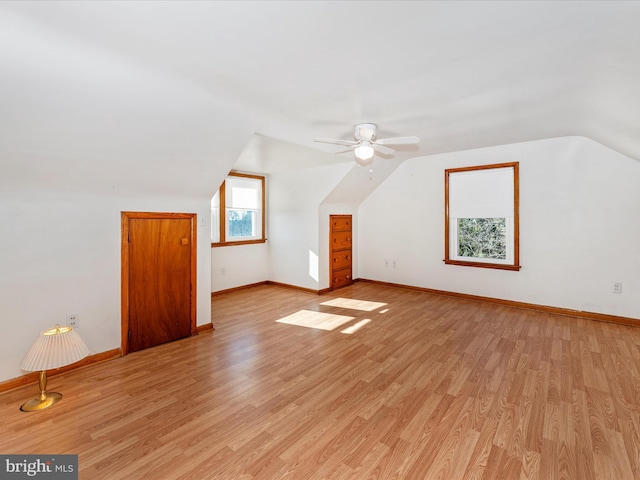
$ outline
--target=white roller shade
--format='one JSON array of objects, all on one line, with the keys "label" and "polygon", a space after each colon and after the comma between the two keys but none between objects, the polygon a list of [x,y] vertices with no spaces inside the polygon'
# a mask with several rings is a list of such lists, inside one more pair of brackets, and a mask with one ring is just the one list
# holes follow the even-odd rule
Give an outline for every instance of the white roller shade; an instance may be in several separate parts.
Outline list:
[{"label": "white roller shade", "polygon": [[449,217],[454,218],[506,218],[514,216],[514,170],[512,166],[503,168],[495,168],[458,172],[450,172],[449,177]]},{"label": "white roller shade", "polygon": [[255,179],[238,177],[228,177],[226,181],[226,207],[236,209],[245,209],[254,210],[260,208],[261,182]]}]

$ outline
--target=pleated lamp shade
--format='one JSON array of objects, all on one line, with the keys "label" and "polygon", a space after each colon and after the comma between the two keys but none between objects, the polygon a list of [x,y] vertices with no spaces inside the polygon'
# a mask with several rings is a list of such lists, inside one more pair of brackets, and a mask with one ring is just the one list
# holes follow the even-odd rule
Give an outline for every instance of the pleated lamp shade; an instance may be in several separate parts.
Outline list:
[{"label": "pleated lamp shade", "polygon": [[76,362],[89,355],[90,351],[82,338],[72,327],[66,326],[62,327],[59,326],[43,331],[20,364],[20,368],[25,371],[44,371],[59,368]]}]

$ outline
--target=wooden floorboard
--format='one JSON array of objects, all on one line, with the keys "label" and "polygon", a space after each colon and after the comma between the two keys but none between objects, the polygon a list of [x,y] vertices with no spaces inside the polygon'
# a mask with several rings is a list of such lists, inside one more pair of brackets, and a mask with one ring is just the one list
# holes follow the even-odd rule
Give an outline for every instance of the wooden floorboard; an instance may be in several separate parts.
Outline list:
[{"label": "wooden floorboard", "polygon": [[267,284],[212,297],[212,320],[215,331],[135,353],[122,358],[53,376],[48,389],[64,393],[63,401],[48,410],[36,413],[20,413],[19,405],[37,392],[35,383],[1,394],[0,454],[79,454],[79,478],[88,480],[147,479],[296,479],[430,479],[544,479],[640,479],[640,328],[593,321],[367,283],[360,283],[323,295]]}]

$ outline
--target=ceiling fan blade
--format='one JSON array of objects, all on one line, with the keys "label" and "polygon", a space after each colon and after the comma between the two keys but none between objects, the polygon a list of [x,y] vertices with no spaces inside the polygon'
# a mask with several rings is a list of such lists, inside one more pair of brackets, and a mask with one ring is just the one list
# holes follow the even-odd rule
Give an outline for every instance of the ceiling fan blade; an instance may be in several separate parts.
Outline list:
[{"label": "ceiling fan blade", "polygon": [[338,151],[332,153],[336,154],[340,154],[349,152],[353,152],[356,146],[352,146],[353,147],[351,147]]},{"label": "ceiling fan blade", "polygon": [[376,140],[375,143],[381,145],[394,145],[411,144],[415,144],[419,143],[420,139],[416,136],[411,136],[407,137],[399,137],[379,139]]},{"label": "ceiling fan blade", "polygon": [[345,140],[335,139],[319,138],[317,138],[313,141],[332,144],[338,145],[353,146],[357,144],[359,142]]},{"label": "ceiling fan blade", "polygon": [[375,150],[380,153],[387,155],[391,155],[392,154],[396,152],[392,149],[379,144],[375,141],[373,144]]}]

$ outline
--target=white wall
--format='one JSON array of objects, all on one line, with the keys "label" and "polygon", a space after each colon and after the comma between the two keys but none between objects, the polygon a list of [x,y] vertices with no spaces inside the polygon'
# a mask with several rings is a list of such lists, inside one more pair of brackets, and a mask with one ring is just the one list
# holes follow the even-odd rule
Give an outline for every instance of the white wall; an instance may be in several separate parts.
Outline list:
[{"label": "white wall", "polygon": [[323,289],[329,287],[327,270],[329,262],[327,250],[328,238],[328,214],[337,212],[323,210],[322,215],[327,221],[322,220],[320,212],[320,204],[342,179],[354,166],[350,163],[271,174],[267,185],[269,209],[268,218],[269,280],[315,290]]},{"label": "white wall", "polygon": [[211,291],[216,292],[246,285],[263,282],[269,279],[268,272],[268,248],[266,243],[239,245],[211,248]]},{"label": "white wall", "polygon": [[197,325],[211,322],[210,229],[209,225],[210,207],[209,199],[142,196],[114,197],[42,192],[34,193],[3,191],[0,195],[0,222],[3,226],[0,238],[0,302],[2,308],[0,347],[2,358],[0,365],[0,381],[17,377],[23,374],[18,365],[42,329],[65,323],[67,314],[74,313],[79,315],[81,332],[93,354],[121,347],[121,338],[121,246],[121,211],[148,211],[197,213],[199,218],[205,218],[205,225],[198,225]]},{"label": "white wall", "polygon": [[[565,137],[416,158],[405,162],[360,205],[358,217],[359,277],[422,287],[640,319],[640,251],[638,244],[640,233],[640,163],[584,137]],[[520,256],[522,268],[519,272],[444,265],[444,168],[520,161]],[[623,282],[623,294],[612,294],[612,282]],[[390,266],[385,268],[384,259],[390,259]]]},{"label": "white wall", "polygon": [[[211,280],[212,292],[219,291],[269,280],[319,291],[329,286],[329,215],[334,214],[352,214],[356,223],[357,205],[346,203],[322,203],[335,191],[335,187],[353,167],[352,163],[318,168],[297,170],[284,173],[271,174],[267,178],[267,239],[267,243],[211,248]],[[354,276],[357,268],[357,263],[354,259]],[[354,225],[354,246],[357,232]]]}]

